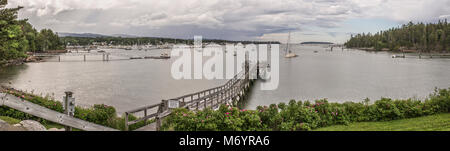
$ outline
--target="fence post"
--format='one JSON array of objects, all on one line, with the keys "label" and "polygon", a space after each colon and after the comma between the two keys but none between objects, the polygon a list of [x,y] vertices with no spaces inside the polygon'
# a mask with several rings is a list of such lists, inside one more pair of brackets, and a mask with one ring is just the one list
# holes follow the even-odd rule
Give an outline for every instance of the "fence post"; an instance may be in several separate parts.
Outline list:
[{"label": "fence post", "polygon": [[196,110],[200,109],[199,108],[199,101],[196,101]]},{"label": "fence post", "polygon": [[[74,106],[75,106],[74,102],[74,98],[72,98],[73,93],[69,91],[66,91],[65,94],[66,96],[64,98],[64,113],[69,116],[73,117],[74,115]],[[65,126],[65,130],[68,131],[72,131],[72,128],[68,126]]]},{"label": "fence post", "polygon": [[130,113],[126,112],[125,113],[125,131],[128,131],[129,127],[128,122],[128,114]]},{"label": "fence post", "polygon": [[[144,112],[144,117],[148,116],[147,115],[147,109],[145,109]],[[145,125],[147,125],[147,120],[144,121]]]},{"label": "fence post", "polygon": [[161,124],[161,120],[160,115],[163,111],[165,108],[165,101],[163,100],[162,99],[161,104],[158,109],[158,113],[155,119],[156,119],[156,131],[160,131]]}]

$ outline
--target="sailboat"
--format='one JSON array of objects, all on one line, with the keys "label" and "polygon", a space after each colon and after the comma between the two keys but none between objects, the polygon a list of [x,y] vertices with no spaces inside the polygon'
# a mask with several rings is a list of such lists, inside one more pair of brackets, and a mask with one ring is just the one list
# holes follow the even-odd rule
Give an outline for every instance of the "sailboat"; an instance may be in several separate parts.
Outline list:
[{"label": "sailboat", "polygon": [[293,53],[290,49],[290,43],[289,45],[290,41],[290,38],[291,36],[289,31],[288,41],[287,42],[286,51],[285,49],[286,53],[285,58],[293,58],[299,56],[297,54]]}]

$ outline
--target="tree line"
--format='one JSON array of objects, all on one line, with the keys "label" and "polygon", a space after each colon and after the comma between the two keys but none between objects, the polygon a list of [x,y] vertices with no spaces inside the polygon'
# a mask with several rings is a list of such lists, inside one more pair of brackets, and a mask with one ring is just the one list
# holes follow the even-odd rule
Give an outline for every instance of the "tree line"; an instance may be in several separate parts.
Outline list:
[{"label": "tree line", "polygon": [[52,30],[48,29],[43,29],[38,31],[29,23],[27,19],[18,19],[17,15],[19,10],[24,7],[10,8],[6,8],[7,0],[0,0],[0,61],[5,60],[20,58],[26,57],[26,51],[34,52],[38,52],[47,50],[64,49],[64,44],[60,40],[58,36]]},{"label": "tree line", "polygon": [[[113,37],[105,36],[103,37],[61,37],[61,41],[68,46],[82,46],[91,45],[95,43],[102,43],[108,45],[124,45],[128,46],[133,45],[147,45],[149,44],[154,45],[158,45],[168,43],[186,44],[191,45],[195,44],[193,39],[177,39],[171,38],[149,37],[132,37],[134,38],[126,37]],[[275,44],[279,44],[279,42],[274,41],[268,42],[270,41],[234,41],[214,39],[203,39],[202,42],[204,43],[208,43],[212,42],[220,44],[231,43],[236,43],[251,44],[249,43],[258,44],[266,44],[270,43]]]},{"label": "tree line", "polygon": [[410,22],[399,27],[389,29],[385,31],[381,31],[374,34],[370,33],[364,33],[350,36],[352,37],[344,45],[349,48],[367,48],[379,51],[381,50],[400,51],[407,49],[410,50],[415,50],[421,52],[450,52],[450,24],[448,24],[447,20],[442,21],[440,20],[436,23],[426,23],[428,24],[420,23],[414,23]]}]

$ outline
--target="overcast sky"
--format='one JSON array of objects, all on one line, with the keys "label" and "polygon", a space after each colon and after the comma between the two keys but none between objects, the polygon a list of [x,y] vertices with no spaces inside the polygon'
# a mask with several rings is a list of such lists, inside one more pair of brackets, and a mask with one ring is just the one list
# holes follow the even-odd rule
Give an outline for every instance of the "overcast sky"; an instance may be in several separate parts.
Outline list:
[{"label": "overcast sky", "polygon": [[9,0],[9,7],[21,6],[25,7],[19,14],[20,18],[27,18],[37,29],[50,28],[58,32],[117,34],[125,34],[141,36],[184,38],[191,38],[195,35],[201,35],[206,38],[212,38],[232,40],[276,40],[284,43],[287,38],[287,32],[292,32],[292,42],[316,41],[345,42],[352,33],[367,32],[374,32],[403,24],[410,21],[417,22],[435,22],[440,19],[450,19],[450,0],[159,0],[28,0]]}]

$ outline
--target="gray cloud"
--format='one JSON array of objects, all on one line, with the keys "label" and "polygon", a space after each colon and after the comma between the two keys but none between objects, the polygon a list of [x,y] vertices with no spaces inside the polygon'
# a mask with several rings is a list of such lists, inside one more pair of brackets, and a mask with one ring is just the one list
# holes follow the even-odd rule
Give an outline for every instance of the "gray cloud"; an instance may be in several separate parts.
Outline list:
[{"label": "gray cloud", "polygon": [[381,18],[398,22],[417,21],[434,21],[438,19],[447,18],[450,13],[450,1],[434,0],[244,0],[168,0],[164,1],[148,0],[55,0],[16,0],[8,2],[10,8],[18,5],[26,7],[19,15],[23,18],[29,18],[31,23],[38,28],[51,28],[57,31],[66,32],[92,32],[106,34],[113,34],[120,33],[144,36],[156,36],[186,38],[190,38],[194,35],[202,35],[207,38],[215,38],[236,40],[271,39],[269,35],[274,35],[273,40],[279,40],[280,33],[293,32],[300,32],[315,28],[325,30],[320,34],[335,38],[345,31],[331,31],[343,26],[343,22],[349,19],[368,18]]}]

